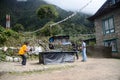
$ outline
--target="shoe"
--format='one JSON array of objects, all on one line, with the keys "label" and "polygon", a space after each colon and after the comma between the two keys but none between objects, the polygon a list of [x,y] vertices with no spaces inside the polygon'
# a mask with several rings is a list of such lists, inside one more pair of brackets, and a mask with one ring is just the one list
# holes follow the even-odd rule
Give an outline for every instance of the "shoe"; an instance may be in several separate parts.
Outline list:
[{"label": "shoe", "polygon": [[86,60],[81,60],[81,62],[86,62]]}]

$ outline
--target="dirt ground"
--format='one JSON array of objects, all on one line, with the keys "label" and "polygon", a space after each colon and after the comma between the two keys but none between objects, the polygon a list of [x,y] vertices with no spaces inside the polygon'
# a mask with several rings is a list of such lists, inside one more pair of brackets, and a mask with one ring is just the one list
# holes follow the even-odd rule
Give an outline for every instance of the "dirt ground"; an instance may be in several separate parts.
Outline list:
[{"label": "dirt ground", "polygon": [[[7,73],[3,71],[0,72],[4,72],[0,74],[0,80],[120,80],[120,59],[104,58],[98,58],[100,59],[94,58],[88,58],[88,61],[86,62],[81,62],[81,59],[77,60],[74,63],[70,63],[67,65],[71,66],[70,65],[73,67],[66,67],[68,66],[63,67],[64,64],[60,64],[56,66],[61,66],[64,68],[60,69],[50,70],[43,71],[39,71],[27,72],[28,73],[22,72]],[[28,62],[29,65],[23,67],[23,66],[15,66],[15,67],[19,69],[21,68],[30,69],[30,62]],[[10,63],[8,69],[8,70],[12,68],[9,68],[14,66],[15,65],[13,64],[17,64],[19,63]],[[35,67],[42,66],[41,65],[36,65],[38,64],[34,65]],[[45,67],[49,66],[51,65],[45,65]],[[1,66],[3,66],[1,62],[0,65]],[[51,66],[55,66],[57,65],[53,65]],[[4,69],[3,67],[0,68]],[[8,64],[7,62],[6,64]]]}]

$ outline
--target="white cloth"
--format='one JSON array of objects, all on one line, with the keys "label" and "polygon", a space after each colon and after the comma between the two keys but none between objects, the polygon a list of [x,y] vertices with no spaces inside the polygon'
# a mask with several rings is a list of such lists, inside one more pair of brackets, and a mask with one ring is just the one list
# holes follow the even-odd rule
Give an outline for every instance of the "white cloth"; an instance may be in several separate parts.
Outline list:
[{"label": "white cloth", "polygon": [[35,46],[33,51],[31,52],[34,54],[38,55],[40,51],[41,53],[42,51],[42,47],[40,46]]},{"label": "white cloth", "polygon": [[5,53],[7,51],[8,47],[5,46],[3,49]]}]

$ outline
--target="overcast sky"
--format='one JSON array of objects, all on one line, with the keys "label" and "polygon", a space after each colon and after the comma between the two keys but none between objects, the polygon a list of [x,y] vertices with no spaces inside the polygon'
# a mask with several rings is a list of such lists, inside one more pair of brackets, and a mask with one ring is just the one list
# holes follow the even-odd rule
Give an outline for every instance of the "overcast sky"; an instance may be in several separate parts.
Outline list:
[{"label": "overcast sky", "polygon": [[[52,4],[56,5],[61,8],[69,11],[79,11],[82,7],[89,3],[89,5],[86,8],[83,9],[82,10],[81,12],[84,12],[85,13],[95,14],[96,11],[103,5],[104,2],[107,0],[92,0],[92,2],[90,2],[91,0],[43,0],[45,1]],[[89,2],[90,2],[90,3]]]}]

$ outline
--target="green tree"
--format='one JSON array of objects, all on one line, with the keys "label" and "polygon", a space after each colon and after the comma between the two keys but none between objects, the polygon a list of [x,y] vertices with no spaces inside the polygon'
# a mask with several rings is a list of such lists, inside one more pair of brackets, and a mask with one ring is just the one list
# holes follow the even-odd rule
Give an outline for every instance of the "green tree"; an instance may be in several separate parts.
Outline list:
[{"label": "green tree", "polygon": [[45,18],[49,19],[53,19],[58,17],[58,13],[54,6],[50,5],[44,5],[40,6],[37,10],[37,14],[40,19],[44,19]]},{"label": "green tree", "polygon": [[60,25],[56,25],[54,26],[50,26],[50,34],[53,35],[58,35],[62,33],[62,27],[61,29]]},{"label": "green tree", "polygon": [[0,33],[0,46],[4,44],[4,42],[8,41],[7,40],[7,36],[6,35],[2,33],[1,35]]},{"label": "green tree", "polygon": [[62,31],[62,27],[61,29],[60,25],[51,26],[49,25],[55,23],[51,21],[49,22],[43,27],[41,29],[37,34],[43,36],[48,36],[61,34]]},{"label": "green tree", "polygon": [[10,37],[19,38],[19,34],[16,32],[10,29],[6,29],[6,31],[5,29],[3,33],[8,37]]},{"label": "green tree", "polygon": [[0,25],[0,44],[5,44],[3,43],[7,40],[7,36],[3,33],[5,30],[5,28],[4,27]]},{"label": "green tree", "polygon": [[17,24],[19,23],[15,24],[15,25],[12,29],[17,32],[23,31],[24,29],[23,25],[21,24]]}]

